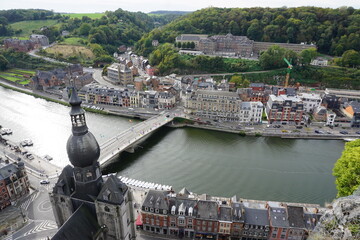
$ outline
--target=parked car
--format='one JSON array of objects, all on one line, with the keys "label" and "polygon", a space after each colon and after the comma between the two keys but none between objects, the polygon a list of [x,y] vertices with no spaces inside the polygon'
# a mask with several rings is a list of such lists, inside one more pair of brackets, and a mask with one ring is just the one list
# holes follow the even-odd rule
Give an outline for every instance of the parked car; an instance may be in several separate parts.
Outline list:
[{"label": "parked car", "polygon": [[346,131],[340,131],[340,133],[345,135],[349,133]]},{"label": "parked car", "polygon": [[48,180],[40,180],[40,184],[49,184],[51,182]]}]

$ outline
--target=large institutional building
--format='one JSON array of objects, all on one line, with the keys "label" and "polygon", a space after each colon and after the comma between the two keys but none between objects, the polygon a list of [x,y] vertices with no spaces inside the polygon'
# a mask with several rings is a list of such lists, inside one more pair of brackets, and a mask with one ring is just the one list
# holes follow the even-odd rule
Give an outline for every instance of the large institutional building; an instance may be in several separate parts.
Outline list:
[{"label": "large institutional building", "polygon": [[190,42],[195,42],[195,50],[196,50],[208,55],[230,56],[247,57],[251,57],[254,55],[258,55],[261,51],[265,51],[270,47],[275,45],[287,49],[292,50],[296,52],[300,52],[303,50],[311,48],[316,48],[316,45],[312,44],[296,44],[286,43],[264,42],[256,42],[253,40],[251,40],[245,36],[235,36],[230,33],[226,35],[216,35],[209,37],[207,35],[191,34],[183,34],[176,37],[175,41],[183,43]]},{"label": "large institutional building", "polygon": [[71,109],[70,113],[72,125],[72,134],[69,138],[67,144],[67,151],[69,159],[73,167],[69,165],[64,168],[50,195],[50,199],[55,217],[59,230],[52,239],[54,240],[79,239],[91,239],[100,240],[111,239],[128,240],[135,239],[134,219],[132,208],[132,199],[129,188],[116,177],[112,175],[105,179],[102,177],[98,160],[100,153],[100,148],[95,138],[92,133],[88,131],[85,119],[85,111],[80,107],[81,103],[76,91],[73,87],[70,99]]}]

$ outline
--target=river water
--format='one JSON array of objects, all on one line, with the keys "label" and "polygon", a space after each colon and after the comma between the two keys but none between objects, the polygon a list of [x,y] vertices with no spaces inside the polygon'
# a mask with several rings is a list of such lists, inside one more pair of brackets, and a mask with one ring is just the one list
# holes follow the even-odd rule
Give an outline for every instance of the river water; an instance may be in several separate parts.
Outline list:
[{"label": "river water", "polygon": [[[137,179],[170,185],[177,191],[184,187],[196,193],[207,193],[212,195],[229,197],[235,195],[243,198],[264,200],[298,202],[323,204],[332,200],[337,195],[332,172],[333,165],[340,156],[344,146],[343,141],[329,140],[285,140],[278,138],[252,137],[243,137],[233,134],[190,128],[168,128],[164,127],[155,133],[132,154],[124,153],[119,157],[119,161],[106,168],[104,173],[115,172],[121,175]],[[28,148],[39,156],[47,154],[54,158],[53,163],[60,166],[64,166],[69,163],[66,152],[66,143],[71,131],[71,125],[68,107],[9,90],[0,87],[0,125],[13,129],[13,135],[9,136],[11,140],[19,142],[27,138],[33,140],[35,146]],[[89,129],[95,136],[100,144],[113,136],[137,123],[124,118],[87,113],[86,118]]]}]

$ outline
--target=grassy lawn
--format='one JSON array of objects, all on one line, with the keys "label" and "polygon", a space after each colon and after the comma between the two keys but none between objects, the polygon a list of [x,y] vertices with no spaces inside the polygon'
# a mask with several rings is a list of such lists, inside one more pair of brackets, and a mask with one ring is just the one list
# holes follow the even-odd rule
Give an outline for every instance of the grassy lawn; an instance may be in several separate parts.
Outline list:
[{"label": "grassy lawn", "polygon": [[23,77],[23,75],[21,74],[9,72],[7,72],[6,75],[10,76],[19,77]]},{"label": "grassy lawn", "polygon": [[24,80],[20,82],[19,83],[19,84],[24,85],[26,85],[30,83],[30,80]]},{"label": "grassy lawn", "polygon": [[17,69],[12,69],[7,72],[9,72],[21,74],[35,75],[36,71],[27,70]]},{"label": "grassy lawn", "polygon": [[29,76],[33,76],[35,75],[35,71],[24,70],[20,69],[9,69],[9,70],[2,72],[0,72],[0,78],[10,81],[18,83],[22,85],[26,85],[30,83],[31,82]]},{"label": "grassy lawn", "polygon": [[0,78],[1,78],[14,82],[18,82],[16,81],[22,80],[20,78],[6,75],[7,74],[0,74]]},{"label": "grassy lawn", "polygon": [[64,38],[64,41],[60,42],[60,44],[68,45],[83,46],[86,44],[82,43],[80,42],[82,41],[87,41],[87,39],[83,38],[75,37],[71,37],[69,38]]},{"label": "grassy lawn", "polygon": [[33,20],[31,21],[25,21],[17,22],[9,25],[15,30],[15,31],[20,29],[23,31],[19,34],[15,35],[15,37],[23,37],[27,39],[28,39],[29,35],[31,35],[33,30],[38,30],[42,27],[46,26],[49,27],[57,24],[57,20]]},{"label": "grassy lawn", "polygon": [[45,51],[48,53],[56,55],[60,55],[64,58],[66,58],[74,56],[79,56],[84,59],[89,60],[93,59],[96,57],[95,56],[90,49],[83,46],[65,45],[55,45],[55,46],[48,48]]},{"label": "grassy lawn", "polygon": [[84,16],[86,16],[92,19],[96,19],[100,18],[106,14],[104,13],[72,13],[68,14],[63,14],[63,16],[69,16],[71,18],[77,18],[81,19]]}]

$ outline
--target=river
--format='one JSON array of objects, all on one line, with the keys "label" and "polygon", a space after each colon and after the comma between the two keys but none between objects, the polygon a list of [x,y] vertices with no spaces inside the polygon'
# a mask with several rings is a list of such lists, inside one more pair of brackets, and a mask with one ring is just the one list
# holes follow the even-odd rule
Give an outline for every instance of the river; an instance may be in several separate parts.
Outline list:
[{"label": "river", "polygon": [[[332,173],[333,165],[340,156],[344,146],[344,142],[335,140],[293,140],[276,138],[254,137],[243,137],[233,134],[190,128],[168,128],[164,127],[155,133],[132,154],[124,153],[119,157],[119,161],[106,168],[104,173],[115,172],[121,175],[137,179],[171,185],[177,191],[184,187],[196,193],[207,193],[212,195],[229,197],[236,195],[243,198],[264,200],[298,202],[323,204],[332,201],[336,194],[336,190]],[[10,140],[19,142],[27,138],[33,140],[35,146],[28,148],[39,156],[47,154],[54,158],[53,163],[60,166],[64,166],[69,163],[66,152],[66,143],[71,131],[71,125],[68,107],[47,101],[0,87],[0,125],[13,129],[13,135],[9,136]],[[86,118],[89,129],[95,136],[100,144],[113,136],[137,123],[128,119],[119,117],[87,113]]]}]

